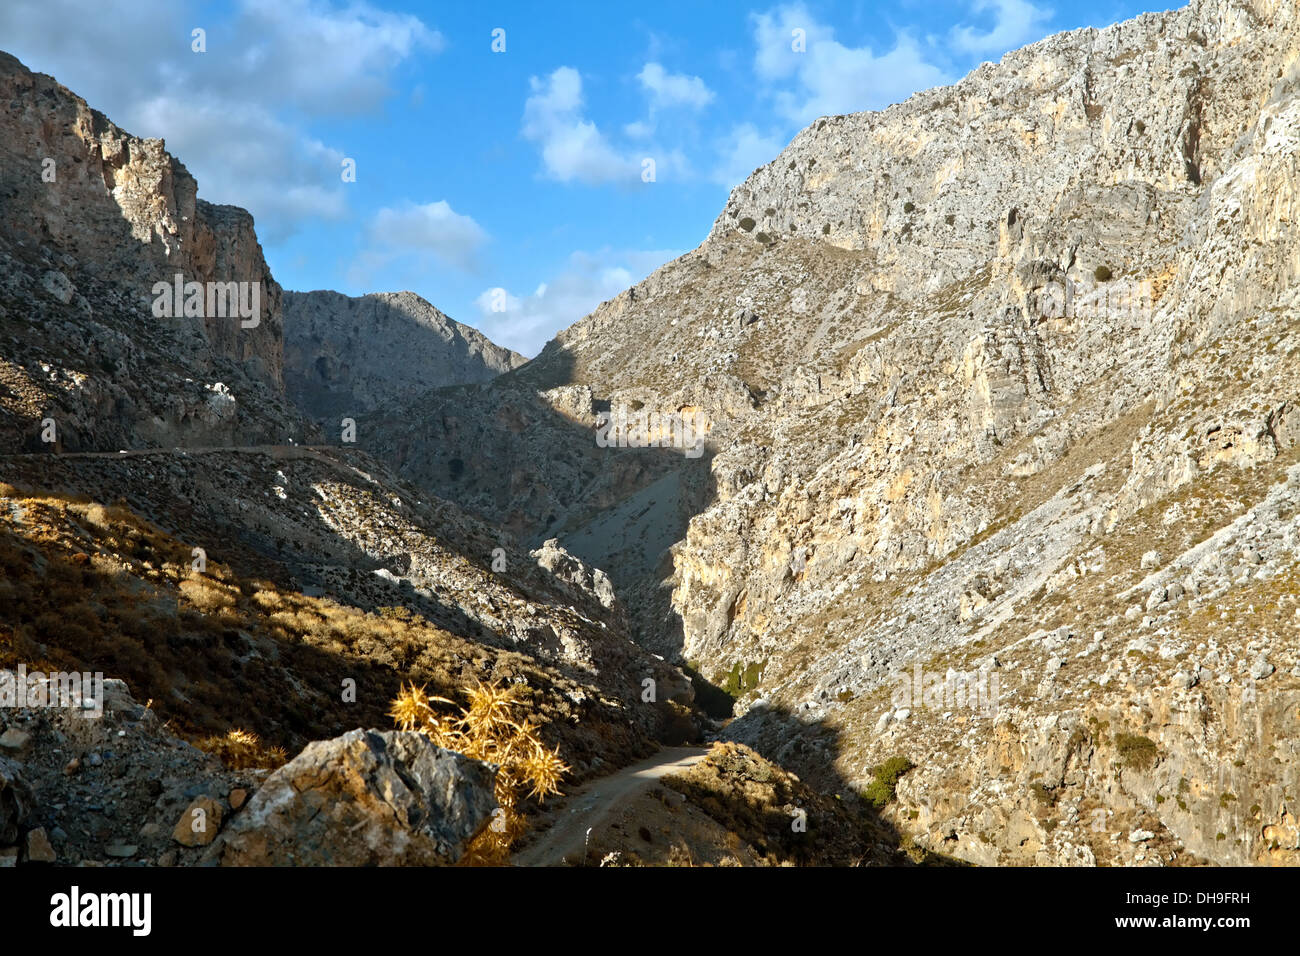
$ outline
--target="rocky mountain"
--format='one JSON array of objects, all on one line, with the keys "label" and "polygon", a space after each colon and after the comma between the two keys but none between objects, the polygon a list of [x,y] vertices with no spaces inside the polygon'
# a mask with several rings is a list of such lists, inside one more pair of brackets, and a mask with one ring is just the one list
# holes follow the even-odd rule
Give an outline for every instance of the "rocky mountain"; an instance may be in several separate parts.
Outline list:
[{"label": "rocky mountain", "polygon": [[482,383],[525,362],[523,356],[495,345],[478,331],[454,321],[413,292],[381,293],[352,297],[329,291],[284,294],[285,378],[287,395],[304,412],[335,427],[341,417],[355,417],[406,401],[434,387]]},{"label": "rocky mountain", "polygon": [[[113,860],[133,856],[159,862],[450,862],[492,812],[482,767],[383,726],[403,680],[459,702],[482,681],[517,687],[528,716],[588,794],[624,794],[629,802],[585,830],[567,819],[529,851],[540,860],[593,833],[602,862],[1101,864],[1300,864],[1300,253],[1300,15],[1295,0],[1195,0],[1182,9],[1049,38],[886,110],[818,119],[733,192],[703,243],[575,324],[524,365],[411,296],[282,295],[266,271],[246,213],[205,204],[160,142],[134,140],[51,80],[1,60],[0,219],[4,509],[0,509],[0,663],[101,669],[118,678],[108,736],[84,736],[47,712],[0,710],[0,847],[0,858]],[[183,282],[262,281],[257,324],[156,310],[155,284],[178,270]],[[609,771],[701,733],[721,741],[654,789]],[[338,835],[378,832],[362,808],[395,788],[408,859]],[[325,447],[338,415],[359,415],[355,445]],[[222,823],[199,840],[180,827],[198,809]],[[92,816],[109,799],[130,801],[132,824]],[[788,822],[802,810],[815,823],[803,843]],[[39,178],[47,154],[59,178]]]},{"label": "rocky mountain", "polygon": [[[1180,10],[1052,37],[884,111],[821,118],[734,191],[705,242],[559,335],[536,360],[479,388],[435,391],[386,416],[367,446],[412,480],[529,539],[549,537],[609,574],[631,614],[638,641],[736,694],[735,718],[724,733],[829,789],[864,789],[890,757],[908,761],[891,815],[917,844],[978,863],[1300,863],[1295,750],[1300,744],[1300,609],[1296,605],[1300,419],[1296,207],[1300,146],[1300,25],[1294,0],[1197,0]],[[657,439],[674,417],[689,417],[708,438],[701,458]],[[618,413],[637,419],[641,448],[602,447],[598,435]]]},{"label": "rocky mountain", "polygon": [[283,396],[282,292],[268,270],[248,212],[199,200],[195,180],[160,140],[132,137],[50,77],[32,73],[9,54],[0,54],[0,334],[4,340],[0,365],[0,439],[7,449],[41,450],[53,444],[70,450],[296,440],[311,436]]}]

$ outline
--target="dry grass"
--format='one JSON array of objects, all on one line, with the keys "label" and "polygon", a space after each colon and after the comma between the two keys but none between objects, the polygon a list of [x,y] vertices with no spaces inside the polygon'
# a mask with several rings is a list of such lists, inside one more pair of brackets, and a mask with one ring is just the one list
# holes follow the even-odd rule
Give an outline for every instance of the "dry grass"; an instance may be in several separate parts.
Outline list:
[{"label": "dry grass", "polygon": [[209,736],[197,742],[199,748],[220,758],[227,767],[235,770],[257,768],[274,769],[284,764],[288,758],[283,748],[266,746],[256,734],[237,728],[222,736]]}]

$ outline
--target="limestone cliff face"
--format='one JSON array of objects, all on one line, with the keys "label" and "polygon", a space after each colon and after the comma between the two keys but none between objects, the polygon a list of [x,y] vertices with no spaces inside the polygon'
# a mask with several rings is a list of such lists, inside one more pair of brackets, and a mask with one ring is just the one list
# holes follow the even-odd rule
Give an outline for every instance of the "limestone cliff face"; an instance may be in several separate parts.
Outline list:
[{"label": "limestone cliff face", "polygon": [[[1152,240],[1177,238],[1183,201],[1224,170],[1225,155],[1252,120],[1242,101],[1256,103],[1277,81],[1274,60],[1255,42],[1273,11],[1200,3],[1175,15],[1149,14],[1103,31],[1088,29],[1058,35],[986,64],[954,86],[926,91],[882,112],[822,118],[799,134],[787,149],[735,191],[712,229],[714,239],[740,230],[766,245],[785,238],[811,238],[843,249],[870,252],[873,268],[860,277],[866,286],[912,301],[966,278],[998,258],[1016,258],[1017,247],[1038,240],[1032,254],[1081,273],[1103,266],[1136,269]],[[1046,248],[1040,232],[1049,221],[1061,227],[1065,248]]]},{"label": "limestone cliff face", "polygon": [[[401,452],[396,424],[387,439],[408,473],[453,495],[441,458],[459,459],[473,508],[559,542],[609,573],[649,646],[719,677],[737,664],[763,670],[727,733],[833,786],[865,784],[873,763],[903,753],[919,766],[906,777],[898,823],[920,841],[979,862],[1300,862],[1296,828],[1300,628],[1292,591],[1300,560],[1294,486],[1300,433],[1297,184],[1300,173],[1300,21],[1294,0],[1199,0],[1180,10],[1050,38],[886,111],[820,119],[734,192],[705,242],[559,335],[535,361],[477,393],[426,399],[424,426],[440,458]],[[590,454],[596,415],[621,404],[668,413],[695,407],[710,420],[706,481],[686,481],[690,463],[665,451],[639,476],[614,486],[598,468],[586,484],[530,468],[527,454],[482,454],[487,443],[521,446],[540,432],[508,422],[554,421],[552,457],[562,462]],[[997,707],[984,711],[923,692],[926,679],[998,674]],[[667,548],[635,524],[650,506],[690,513],[685,533]],[[590,398],[576,417],[562,399],[577,388]],[[643,451],[601,450],[611,467]],[[633,540],[655,553],[622,560]]]},{"label": "limestone cliff face", "polygon": [[480,383],[526,362],[523,356],[495,345],[478,331],[454,321],[413,292],[381,293],[352,298],[330,291],[285,294],[285,373],[289,395],[301,409],[318,419],[361,414],[409,400],[433,387]]},{"label": "limestone cliff face", "polygon": [[[4,376],[14,401],[8,406],[10,442],[31,444],[32,418],[53,417],[62,427],[61,443],[80,448],[159,443],[187,444],[272,437],[294,421],[281,405],[283,349],[280,287],[270,274],[248,212],[199,200],[196,182],[181,163],[167,153],[162,140],[134,138],[47,75],[32,73],[13,57],[0,53],[0,249],[5,259],[4,317],[22,346],[7,352]],[[157,316],[155,284],[174,281],[203,283],[203,307],[188,314],[173,306],[170,317]],[[207,288],[215,283],[246,283],[247,318],[208,301]],[[40,363],[57,357],[58,374],[40,372]]]}]

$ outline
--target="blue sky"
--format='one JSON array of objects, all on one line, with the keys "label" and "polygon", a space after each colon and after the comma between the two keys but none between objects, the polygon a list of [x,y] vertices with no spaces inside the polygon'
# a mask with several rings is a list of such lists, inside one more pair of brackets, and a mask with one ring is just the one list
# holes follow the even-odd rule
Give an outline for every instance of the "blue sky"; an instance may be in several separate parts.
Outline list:
[{"label": "blue sky", "polygon": [[[117,0],[2,0],[0,46],[35,70],[50,73],[132,134],[161,137],[198,179],[201,197],[250,209],[275,278],[288,290],[328,288],[351,294],[412,289],[456,319],[531,357],[554,333],[703,239],[731,189],[819,115],[881,108],[1058,30],[1109,24],[1164,5],[996,0],[758,3],[658,0],[650,4],[609,2],[336,2],[332,0]],[[343,181],[344,160],[355,160],[356,182]],[[193,30],[203,29],[206,52],[194,52]],[[504,53],[492,50],[497,29],[504,31]]]}]

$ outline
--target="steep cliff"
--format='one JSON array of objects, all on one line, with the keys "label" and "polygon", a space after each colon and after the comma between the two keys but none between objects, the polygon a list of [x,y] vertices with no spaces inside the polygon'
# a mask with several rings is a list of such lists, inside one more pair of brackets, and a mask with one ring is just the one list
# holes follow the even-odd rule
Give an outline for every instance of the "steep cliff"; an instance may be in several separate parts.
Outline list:
[{"label": "steep cliff", "polygon": [[281,290],[268,270],[248,212],[199,200],[195,180],[160,140],[132,137],[49,76],[32,73],[9,54],[0,54],[0,315],[6,345],[0,375],[5,388],[0,429],[8,448],[44,449],[42,421],[53,418],[58,446],[73,449],[276,440],[302,432],[283,400]]},{"label": "steep cliff", "polygon": [[[159,141],[132,138],[60,85],[0,53],[0,564],[0,686],[16,687],[14,673],[103,672],[112,696],[105,725],[60,708],[9,703],[0,709],[0,862],[193,864],[221,825],[241,833],[275,828],[279,838],[312,844],[315,813],[269,822],[256,814],[274,797],[247,792],[268,784],[265,771],[313,740],[351,730],[392,726],[390,708],[402,685],[429,686],[437,710],[490,683],[508,691],[515,718],[559,752],[564,787],[645,755],[666,731],[675,741],[694,734],[690,683],[680,672],[629,640],[626,612],[604,576],[552,542],[536,549],[403,481],[361,450],[330,448],[284,394],[282,292],[267,268],[248,213],[197,199],[195,181]],[[384,403],[433,372],[478,380],[520,361],[411,296],[357,299],[359,317],[387,309],[393,326],[376,321],[360,337],[392,334],[379,351],[362,349],[350,385],[358,401]],[[369,862],[412,862],[401,851],[410,834],[393,820],[393,779],[413,780],[408,769],[377,777],[372,825],[392,836],[393,854]],[[214,825],[201,840],[185,816],[194,800]],[[413,824],[437,812],[425,794],[410,804]],[[385,367],[406,341],[410,362]],[[440,794],[456,797],[456,780],[443,780]],[[330,837],[345,842],[363,818]],[[317,861],[342,860],[326,845]]]}]

